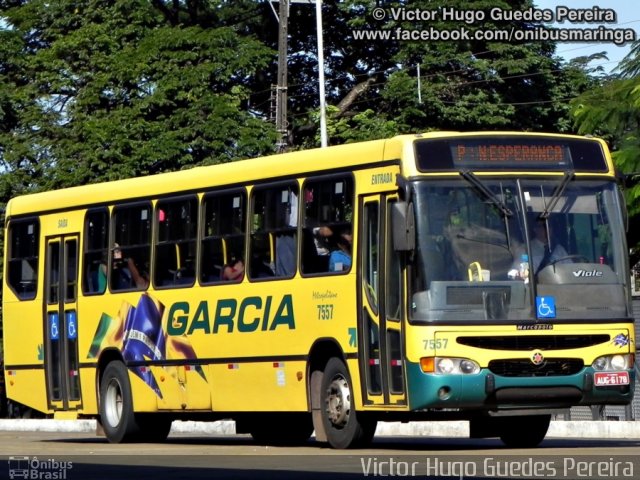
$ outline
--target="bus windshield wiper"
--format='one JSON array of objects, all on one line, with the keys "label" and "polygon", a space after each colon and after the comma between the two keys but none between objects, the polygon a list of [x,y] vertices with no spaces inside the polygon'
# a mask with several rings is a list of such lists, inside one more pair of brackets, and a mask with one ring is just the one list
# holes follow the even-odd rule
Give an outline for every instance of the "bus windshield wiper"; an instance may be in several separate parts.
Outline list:
[{"label": "bus windshield wiper", "polygon": [[485,197],[507,217],[511,217],[513,213],[500,198],[485,185],[476,175],[469,171],[460,171],[460,175],[468,182],[478,189]]},{"label": "bus windshield wiper", "polygon": [[565,171],[563,179],[554,191],[551,197],[550,201],[545,207],[544,211],[541,213],[539,218],[543,219],[547,219],[555,207],[565,190],[567,186],[575,177],[575,172],[571,170],[572,171]]}]

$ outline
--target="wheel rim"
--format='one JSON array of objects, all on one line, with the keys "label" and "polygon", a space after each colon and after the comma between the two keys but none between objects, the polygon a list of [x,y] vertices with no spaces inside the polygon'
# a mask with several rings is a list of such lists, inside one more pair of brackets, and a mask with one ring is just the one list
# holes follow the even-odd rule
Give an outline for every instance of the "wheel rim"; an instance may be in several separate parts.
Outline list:
[{"label": "wheel rim", "polygon": [[334,426],[340,428],[344,427],[348,422],[351,408],[350,403],[350,390],[348,382],[344,376],[337,375],[332,381],[327,390],[326,404],[325,407],[327,417]]},{"label": "wheel rim", "polygon": [[104,402],[106,420],[109,425],[115,427],[119,424],[122,417],[123,403],[123,397],[120,383],[115,379],[110,379],[108,384]]}]

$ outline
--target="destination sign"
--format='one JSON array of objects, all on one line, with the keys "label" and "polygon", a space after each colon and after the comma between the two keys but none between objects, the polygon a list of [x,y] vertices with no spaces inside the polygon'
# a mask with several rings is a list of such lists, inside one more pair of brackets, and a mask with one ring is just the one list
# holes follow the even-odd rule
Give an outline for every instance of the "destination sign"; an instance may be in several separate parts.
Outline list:
[{"label": "destination sign", "polygon": [[518,163],[524,162],[529,163],[552,163],[558,165],[567,165],[570,161],[569,153],[567,148],[557,145],[522,145],[518,144],[508,145],[493,144],[485,145],[467,145],[461,144],[451,147],[454,164],[465,163],[469,164],[481,162]]},{"label": "destination sign", "polygon": [[608,171],[605,157],[600,144],[596,140],[575,138],[559,138],[539,136],[475,136],[416,140],[415,145],[416,160],[419,170],[427,172],[434,171],[470,169],[475,170],[558,170],[562,171],[571,170],[583,172],[596,172],[600,173]]}]

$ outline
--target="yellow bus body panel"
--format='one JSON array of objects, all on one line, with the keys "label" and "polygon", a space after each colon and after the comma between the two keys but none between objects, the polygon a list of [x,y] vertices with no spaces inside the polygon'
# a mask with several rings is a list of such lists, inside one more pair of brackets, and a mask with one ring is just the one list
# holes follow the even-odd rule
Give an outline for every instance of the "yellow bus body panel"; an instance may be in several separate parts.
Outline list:
[{"label": "yellow bus body panel", "polygon": [[[77,293],[78,344],[82,401],[76,413],[93,416],[98,413],[98,356],[90,355],[101,319],[107,316],[117,324],[127,309],[136,306],[144,294],[162,307],[162,326],[168,344],[166,363],[148,367],[157,384],[158,394],[136,374],[129,372],[135,411],[211,411],[215,412],[306,411],[310,408],[307,356],[316,342],[325,338],[336,342],[346,359],[353,386],[353,403],[358,410],[409,410],[403,395],[389,395],[390,405],[383,405],[382,395],[364,403],[356,333],[358,317],[356,259],[349,273],[343,275],[302,277],[298,271],[293,279],[250,282],[246,277],[240,284],[164,289],[150,287],[147,291],[87,296]],[[8,397],[49,414],[44,365],[44,279],[46,238],[78,234],[80,253],[84,252],[84,221],[87,208],[144,200],[154,202],[161,197],[180,194],[180,190],[199,193],[244,184],[250,193],[253,184],[285,178],[296,178],[300,183],[307,177],[351,171],[355,180],[355,202],[362,196],[398,191],[397,174],[412,178],[424,175],[416,167],[413,142],[418,138],[448,138],[472,134],[449,132],[435,132],[271,156],[144,177],[16,197],[7,204],[6,219],[40,215],[39,283],[35,299],[20,302],[4,278],[3,292],[4,364],[23,367],[7,371]],[[519,332],[515,326],[430,327],[402,322],[405,361],[419,363],[421,357],[441,355],[471,357],[485,367],[490,359],[513,357],[514,352],[476,349],[455,344],[458,334],[495,336],[575,333],[576,325],[555,325],[553,331]],[[607,345],[599,345],[578,351],[563,350],[563,355],[577,355],[588,364],[600,355],[621,352]],[[580,324],[579,333],[618,331],[633,336],[627,323],[599,325]],[[100,353],[121,347],[121,341],[112,331],[101,346]],[[589,176],[613,177],[615,171],[605,142],[598,140],[603,146],[609,172]],[[236,311],[231,319],[226,302],[236,302]],[[323,318],[323,308],[331,305],[332,318]],[[441,340],[447,349],[427,348]],[[355,207],[353,226],[361,224]],[[83,272],[83,254],[79,254],[79,272]],[[541,174],[533,171],[518,173],[523,176]],[[358,244],[358,228],[354,229],[354,244]],[[193,358],[185,358],[183,351],[193,352]],[[550,140],[564,137],[560,135],[549,135]]]}]

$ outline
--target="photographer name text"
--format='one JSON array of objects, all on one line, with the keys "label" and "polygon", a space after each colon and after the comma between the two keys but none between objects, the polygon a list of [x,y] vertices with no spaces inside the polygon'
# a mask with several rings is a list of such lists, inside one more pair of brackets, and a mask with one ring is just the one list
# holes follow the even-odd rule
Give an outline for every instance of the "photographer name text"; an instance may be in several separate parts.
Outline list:
[{"label": "photographer name text", "polygon": [[460,480],[479,477],[508,478],[634,478],[634,462],[612,458],[594,460],[588,459],[577,459],[568,457],[559,459],[532,458],[515,460],[502,458],[489,457],[476,461],[457,461],[446,458],[426,458],[420,461],[407,461],[391,457],[383,459],[373,458],[361,458],[362,473],[366,477],[419,477],[423,478],[440,477],[452,477]]}]

